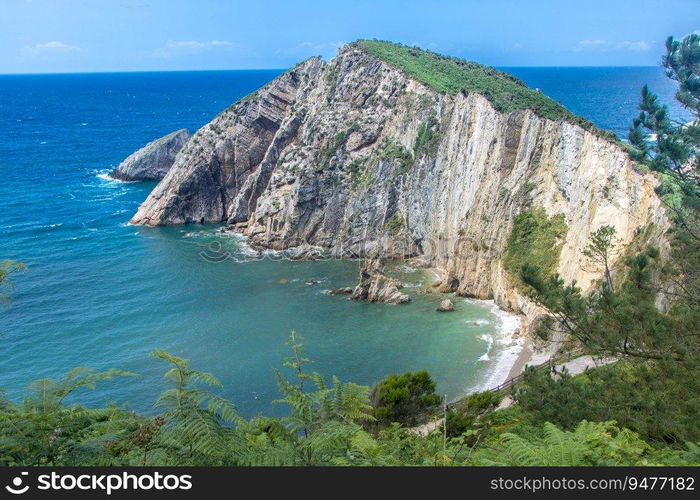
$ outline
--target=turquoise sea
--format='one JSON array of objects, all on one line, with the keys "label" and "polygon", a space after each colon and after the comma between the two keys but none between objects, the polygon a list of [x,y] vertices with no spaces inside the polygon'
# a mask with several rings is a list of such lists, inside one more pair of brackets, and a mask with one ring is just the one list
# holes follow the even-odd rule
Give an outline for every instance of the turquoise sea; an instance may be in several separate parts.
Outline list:
[{"label": "turquoise sea", "polygon": [[[16,278],[10,307],[0,306],[0,387],[18,400],[31,380],[59,376],[74,366],[131,370],[140,376],[102,385],[99,391],[79,393],[74,400],[87,404],[124,403],[146,413],[163,387],[161,377],[165,367],[148,356],[157,347],[189,359],[195,368],[212,372],[224,382],[223,394],[232,399],[244,416],[284,412],[270,402],[278,397],[273,371],[287,354],[285,340],[292,329],[304,336],[312,370],[369,386],[390,373],[427,368],[438,382],[440,391],[451,397],[496,380],[518,347],[500,342],[502,318],[486,305],[456,300],[456,314],[436,314],[437,295],[414,295],[413,304],[402,306],[356,303],[325,293],[331,288],[356,284],[357,262],[246,261],[236,237],[220,237],[213,226],[142,228],[125,224],[154,184],[113,182],[103,175],[144,143],[179,128],[198,129],[231,103],[272,79],[281,70],[245,71],[40,75],[0,75],[0,258],[26,262],[30,272]],[[674,89],[659,68],[504,68],[600,126],[624,136],[635,111],[640,87],[646,82],[669,103]],[[239,258],[216,263],[201,257],[214,240]],[[410,286],[427,282],[429,274],[400,267],[395,270]]]}]

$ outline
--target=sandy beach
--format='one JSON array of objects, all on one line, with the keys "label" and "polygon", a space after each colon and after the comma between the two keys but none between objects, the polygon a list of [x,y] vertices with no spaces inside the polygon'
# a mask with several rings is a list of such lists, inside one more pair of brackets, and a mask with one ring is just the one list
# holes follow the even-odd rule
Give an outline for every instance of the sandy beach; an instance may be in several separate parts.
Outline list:
[{"label": "sandy beach", "polygon": [[511,367],[509,372],[506,378],[508,380],[521,374],[524,370],[526,366],[532,359],[534,351],[533,348],[532,343],[529,338],[525,338],[523,343],[522,348],[515,361]]}]

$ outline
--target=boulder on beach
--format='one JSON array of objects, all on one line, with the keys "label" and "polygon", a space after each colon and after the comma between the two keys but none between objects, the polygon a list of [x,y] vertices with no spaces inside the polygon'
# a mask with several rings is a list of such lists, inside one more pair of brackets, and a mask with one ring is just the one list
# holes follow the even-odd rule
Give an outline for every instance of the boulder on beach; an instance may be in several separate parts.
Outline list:
[{"label": "boulder on beach", "polygon": [[436,310],[439,312],[451,312],[455,310],[453,302],[449,299],[443,299],[439,304]]}]

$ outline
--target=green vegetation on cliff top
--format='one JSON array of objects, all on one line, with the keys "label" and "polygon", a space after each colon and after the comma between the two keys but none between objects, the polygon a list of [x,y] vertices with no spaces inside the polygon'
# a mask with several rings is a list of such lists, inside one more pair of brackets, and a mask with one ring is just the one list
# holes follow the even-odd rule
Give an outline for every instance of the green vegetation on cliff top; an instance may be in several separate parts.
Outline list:
[{"label": "green vegetation on cliff top", "polygon": [[437,54],[433,52],[386,41],[372,40],[360,40],[351,44],[369,54],[401,70],[412,78],[441,93],[456,94],[462,91],[479,93],[488,99],[498,111],[509,112],[521,109],[530,109],[541,117],[556,120],[564,120],[578,125],[599,135],[603,135],[610,139],[617,139],[613,133],[599,130],[590,122],[572,113],[560,104],[538,91],[530,88],[514,76],[491,67],[460,59]]}]

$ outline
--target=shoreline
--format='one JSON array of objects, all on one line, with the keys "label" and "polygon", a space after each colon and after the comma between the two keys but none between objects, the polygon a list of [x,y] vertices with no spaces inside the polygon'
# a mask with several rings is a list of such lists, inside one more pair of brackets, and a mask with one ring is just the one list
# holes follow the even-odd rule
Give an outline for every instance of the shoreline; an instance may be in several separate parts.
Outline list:
[{"label": "shoreline", "polygon": [[[531,344],[527,338],[521,334],[522,322],[522,315],[517,315],[502,309],[492,300],[463,299],[467,302],[487,308],[498,320],[493,336],[493,345],[497,346],[498,351],[492,358],[493,362],[485,371],[483,378],[472,387],[471,391],[481,392],[493,389],[521,372],[526,364],[531,358]],[[490,347],[488,355],[494,347]]]},{"label": "shoreline", "polygon": [[518,376],[518,375],[522,374],[526,366],[532,361],[534,353],[533,345],[530,339],[525,338],[520,352],[507,375],[507,376],[504,382]]},{"label": "shoreline", "polygon": [[[532,341],[522,332],[523,315],[510,312],[499,307],[494,300],[486,300],[463,298],[465,302],[475,304],[488,309],[498,318],[498,324],[493,334],[493,339],[485,356],[488,358],[494,344],[502,347],[494,358],[492,367],[488,368],[482,380],[473,386],[466,389],[465,393],[489,390],[522,373],[527,365],[533,358],[535,353]],[[433,274],[436,280],[430,283],[430,287],[436,282],[442,281],[445,274],[445,270],[435,267],[424,268]]]}]

